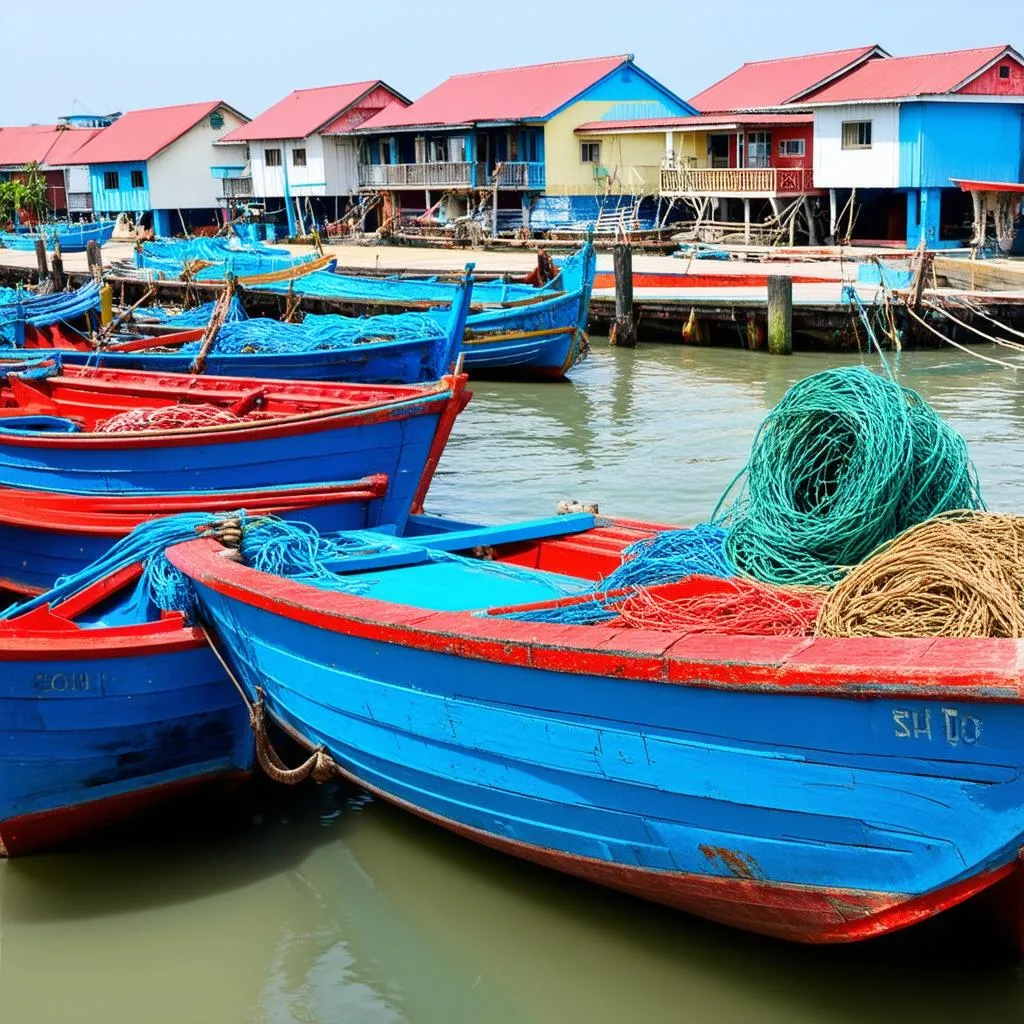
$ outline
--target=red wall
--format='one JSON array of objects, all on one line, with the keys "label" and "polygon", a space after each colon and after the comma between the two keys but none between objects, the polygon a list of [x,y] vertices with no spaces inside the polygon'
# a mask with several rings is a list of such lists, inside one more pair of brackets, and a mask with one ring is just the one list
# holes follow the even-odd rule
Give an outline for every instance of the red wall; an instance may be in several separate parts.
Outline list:
[{"label": "red wall", "polygon": [[[777,126],[772,129],[772,147],[771,166],[788,168],[801,167],[810,169],[813,165],[813,125],[803,125]],[[788,139],[804,139],[805,152],[803,157],[784,157],[779,155],[779,143]]]},{"label": "red wall", "polygon": [[[1007,57],[995,64],[985,72],[960,90],[960,94],[987,95],[1024,96],[1024,67],[1013,58]],[[1010,66],[1010,77],[1006,79],[999,78],[999,66]]]}]

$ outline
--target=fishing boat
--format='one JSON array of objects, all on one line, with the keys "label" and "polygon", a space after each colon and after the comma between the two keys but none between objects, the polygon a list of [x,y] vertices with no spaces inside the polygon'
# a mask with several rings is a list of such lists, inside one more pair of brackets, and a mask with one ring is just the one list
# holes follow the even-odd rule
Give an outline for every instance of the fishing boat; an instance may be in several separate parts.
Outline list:
[{"label": "fishing boat", "polygon": [[[337,771],[373,793],[472,840],[536,863],[742,929],[805,943],[852,942],[906,927],[997,887],[1019,926],[1024,920],[1024,704],[1019,643],[1012,640],[840,639],[698,634],[664,629],[538,621],[537,610],[591,599],[596,582],[618,566],[624,546],[662,529],[648,524],[575,515],[517,525],[482,528],[434,520],[400,543],[337,543],[331,588],[252,567],[210,538],[171,548],[169,561],[192,579],[208,634],[247,698],[304,745],[328,755]],[[724,581],[694,576],[675,586],[697,594]]]},{"label": "fishing boat", "polygon": [[24,328],[22,336],[26,350],[60,349],[65,365],[85,365],[122,370],[185,374],[200,371],[219,376],[263,377],[282,380],[333,381],[366,384],[414,384],[435,381],[449,371],[461,352],[473,285],[469,273],[454,292],[452,305],[439,319],[419,312],[364,318],[309,315],[303,324],[284,324],[260,317],[222,324],[211,338],[206,327],[150,336],[113,334],[100,345],[65,320]]},{"label": "fishing boat", "polygon": [[89,282],[76,290],[39,295],[33,293],[17,291],[11,293],[11,302],[0,302],[0,339],[14,346],[24,346],[27,335],[31,336],[34,331],[50,328],[67,330],[73,333],[75,324],[88,328],[98,326],[100,305],[100,286],[94,282]]},{"label": "fishing boat", "polygon": [[0,814],[0,857],[39,852],[201,785],[235,783],[247,777],[253,765],[253,740],[245,709],[206,642],[202,630],[189,625],[182,614],[160,612],[136,591],[142,567],[136,564],[32,606],[0,622]]},{"label": "fishing boat", "polygon": [[147,373],[44,364],[0,372],[0,587],[20,593],[36,593],[94,560],[135,525],[150,517],[190,511],[244,507],[288,511],[312,504],[331,523],[339,516],[358,526],[388,523],[401,529],[410,511],[421,503],[455,418],[468,400],[464,375],[451,375],[428,385],[379,387]]},{"label": "fishing boat", "polygon": [[[550,280],[538,285],[516,282],[475,282],[462,347],[465,368],[471,376],[561,379],[587,352],[586,332],[596,261],[593,245],[589,242],[565,259]],[[356,313],[418,311],[444,322],[449,315],[445,308],[456,304],[460,280],[400,277],[370,278],[320,271],[287,280],[257,282],[254,278],[239,280],[252,290],[323,300],[324,307]]]},{"label": "fishing boat", "polygon": [[[540,287],[521,284],[476,283],[463,346],[465,368],[473,377],[519,377],[561,379],[587,352],[585,333],[597,260],[590,240],[579,250],[566,258],[553,279]],[[332,274],[311,274],[289,286],[296,295],[335,299],[353,306],[404,309],[427,309],[454,302],[455,284],[448,282],[399,278],[374,279]],[[284,284],[262,286],[256,290],[288,291]],[[445,316],[443,310],[434,310],[434,316]]]},{"label": "fishing boat", "polygon": [[8,232],[0,232],[0,246],[16,250],[29,251],[34,249],[37,241],[42,238],[47,249],[52,251],[58,244],[63,253],[73,253],[85,251],[89,242],[94,241],[101,246],[111,239],[115,225],[114,221],[41,224],[30,231]]}]

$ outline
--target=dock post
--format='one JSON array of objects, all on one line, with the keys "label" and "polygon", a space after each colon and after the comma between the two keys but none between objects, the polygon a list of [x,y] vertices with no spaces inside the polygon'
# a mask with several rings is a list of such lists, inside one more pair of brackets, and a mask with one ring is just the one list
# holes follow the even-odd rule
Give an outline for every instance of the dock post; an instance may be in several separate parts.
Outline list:
[{"label": "dock post", "polygon": [[744,244],[749,246],[751,242],[751,206],[749,198],[744,198],[743,202],[744,216]]},{"label": "dock post", "polygon": [[35,242],[35,249],[37,261],[38,275],[38,282],[40,283],[48,277],[49,271],[47,263],[45,243],[44,239],[38,238]]},{"label": "dock post", "polygon": [[101,248],[98,242],[94,240],[90,240],[87,244],[86,251],[87,266],[90,272],[94,277],[102,274],[103,269]]},{"label": "dock post", "polygon": [[777,355],[792,353],[792,277],[779,275],[769,275],[767,279],[768,313],[767,329],[769,353]]},{"label": "dock post", "polygon": [[615,321],[612,326],[609,336],[611,343],[619,347],[634,348],[636,343],[636,333],[633,309],[633,286],[631,246],[627,243],[616,243],[613,248],[613,257],[615,288]]},{"label": "dock post", "polygon": [[58,247],[54,250],[51,260],[53,288],[55,292],[64,291],[67,285],[67,280],[64,271],[62,257]]}]

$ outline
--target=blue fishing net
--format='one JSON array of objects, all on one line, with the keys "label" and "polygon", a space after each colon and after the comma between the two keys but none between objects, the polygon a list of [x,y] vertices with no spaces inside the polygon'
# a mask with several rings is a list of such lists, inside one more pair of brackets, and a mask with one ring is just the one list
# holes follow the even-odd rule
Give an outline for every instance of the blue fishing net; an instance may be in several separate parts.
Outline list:
[{"label": "blue fishing net", "polygon": [[[173,314],[160,307],[150,307],[142,308],[137,311],[139,317],[146,317],[158,320],[165,326],[178,327],[183,329],[204,327],[208,324],[217,304],[214,300],[181,312]],[[232,323],[247,319],[247,315],[237,296],[232,297],[225,323]]]}]

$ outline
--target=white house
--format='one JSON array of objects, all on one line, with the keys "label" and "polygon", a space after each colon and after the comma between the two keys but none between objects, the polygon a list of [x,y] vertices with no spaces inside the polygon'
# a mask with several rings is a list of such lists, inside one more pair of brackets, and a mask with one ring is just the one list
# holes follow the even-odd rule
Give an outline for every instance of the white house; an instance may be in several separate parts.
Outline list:
[{"label": "white house", "polygon": [[123,212],[134,214],[144,225],[149,218],[158,236],[189,231],[196,227],[217,222],[219,189],[211,171],[217,163],[244,164],[244,145],[224,147],[215,145],[224,133],[242,126],[248,119],[222,100],[185,105],[129,111],[79,149],[73,159],[75,164],[88,166],[94,212],[112,215]]},{"label": "white house", "polygon": [[351,199],[358,194],[357,141],[339,133],[357,126],[393,103],[408,106],[410,101],[383,82],[379,80],[296,90],[249,122],[223,136],[218,144],[233,147],[243,144],[248,146],[248,158],[232,167],[222,160],[223,198],[226,204],[255,200],[264,205],[267,219],[282,215],[287,218],[289,234],[305,230],[305,215],[310,212],[316,220],[337,219]]}]

